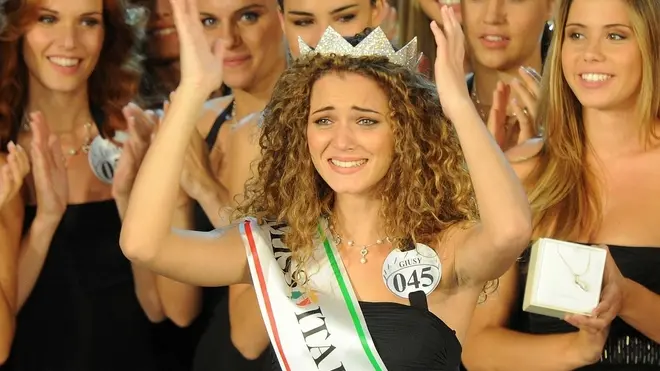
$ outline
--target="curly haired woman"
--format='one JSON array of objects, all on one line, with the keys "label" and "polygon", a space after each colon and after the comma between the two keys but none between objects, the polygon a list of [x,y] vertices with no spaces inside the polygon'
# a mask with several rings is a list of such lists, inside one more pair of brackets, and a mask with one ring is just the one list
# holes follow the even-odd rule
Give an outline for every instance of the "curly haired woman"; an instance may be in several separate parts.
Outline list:
[{"label": "curly haired woman", "polygon": [[[367,369],[456,370],[460,363],[461,345],[471,314],[486,283],[505,271],[526,246],[530,236],[530,212],[524,190],[471,103],[462,72],[463,36],[453,14],[445,10],[445,32],[433,25],[438,47],[436,75],[444,81],[440,89],[414,71],[414,42],[395,54],[383,32],[377,29],[355,47],[329,29],[313,51],[301,42],[303,55],[281,78],[265,113],[261,138],[262,158],[258,166],[258,177],[249,183],[241,213],[257,216],[211,234],[173,232],[170,227],[184,154],[200,108],[209,93],[221,83],[223,44],[219,40],[211,53],[202,35],[194,0],[173,0],[182,48],[182,80],[160,132],[146,156],[132,194],[121,237],[121,247],[130,260],[177,280],[203,286],[254,283],[276,357],[274,370],[362,370]],[[497,102],[506,102],[507,89],[498,89]],[[490,116],[503,120],[503,105],[495,105],[499,111]]]}]

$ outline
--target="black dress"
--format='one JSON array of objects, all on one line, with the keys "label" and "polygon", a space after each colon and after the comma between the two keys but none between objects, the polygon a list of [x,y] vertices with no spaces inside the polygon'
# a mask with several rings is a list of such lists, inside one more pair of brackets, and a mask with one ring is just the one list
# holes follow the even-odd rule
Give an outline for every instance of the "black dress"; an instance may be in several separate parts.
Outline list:
[{"label": "black dress", "polygon": [[[211,371],[228,370],[253,371],[262,370],[267,351],[257,360],[251,361],[244,358],[232,343],[230,334],[228,287],[203,288],[203,295],[204,299],[202,313],[196,322],[204,328],[203,332],[196,350],[193,362],[193,371]],[[234,102],[232,101],[228,106],[216,119],[205,140],[209,150],[213,147],[217,139],[221,126],[230,119]],[[194,206],[195,229],[199,231],[210,231],[214,229],[200,205],[196,202]]]},{"label": "black dress", "polygon": [[[155,370],[151,341],[150,324],[136,297],[130,263],[122,254],[118,242],[121,226],[120,220],[114,200],[68,206],[53,239],[41,273],[31,294],[17,317],[17,332],[6,370],[18,371],[146,371]],[[36,207],[27,207],[24,226],[27,231],[35,216]]]},{"label": "black dress", "polygon": [[[656,343],[617,317],[612,323],[610,331],[600,362],[580,369],[581,370],[597,371],[614,370],[620,371],[645,370],[660,370],[660,344]],[[655,293],[660,294],[660,275],[658,271],[660,264],[660,248],[642,247],[609,246],[610,252],[623,276],[644,286]],[[514,329],[522,332],[534,334],[549,334],[574,332],[578,330],[565,322],[555,318],[520,311],[515,315]],[[528,262],[528,253],[523,256],[521,263],[521,290],[523,290],[526,279],[526,266]]]},{"label": "black dress", "polygon": [[[460,366],[462,348],[453,330],[448,327],[445,323],[428,310],[425,295],[422,300],[410,306],[392,303],[359,302],[360,306],[375,346],[388,371],[458,371]],[[274,371],[282,371],[271,346],[272,362],[263,370]],[[291,371],[299,371],[294,366]]]}]

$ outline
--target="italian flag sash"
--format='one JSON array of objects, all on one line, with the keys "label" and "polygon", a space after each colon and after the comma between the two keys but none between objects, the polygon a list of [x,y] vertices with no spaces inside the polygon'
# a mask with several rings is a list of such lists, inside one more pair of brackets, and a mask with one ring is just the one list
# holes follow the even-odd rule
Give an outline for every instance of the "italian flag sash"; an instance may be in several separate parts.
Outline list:
[{"label": "italian flag sash", "polygon": [[323,220],[319,225],[319,239],[315,239],[316,249],[304,271],[309,283],[302,288],[297,287],[291,278],[295,265],[290,252],[282,243],[282,238],[286,232],[286,225],[271,224],[259,225],[253,218],[240,223],[241,234],[245,245],[252,278],[263,318],[279,362],[283,371],[342,371],[386,370],[366,326],[364,318],[336,247],[326,236],[327,226]]}]

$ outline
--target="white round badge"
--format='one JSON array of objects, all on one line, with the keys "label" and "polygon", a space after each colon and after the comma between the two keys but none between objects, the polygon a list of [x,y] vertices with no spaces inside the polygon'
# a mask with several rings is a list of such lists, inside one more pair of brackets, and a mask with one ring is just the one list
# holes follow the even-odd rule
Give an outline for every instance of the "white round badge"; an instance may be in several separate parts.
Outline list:
[{"label": "white round badge", "polygon": [[113,177],[122,151],[119,147],[110,141],[105,139],[97,135],[90,145],[88,156],[89,163],[92,170],[96,177],[107,184],[112,184]]},{"label": "white round badge", "polygon": [[384,283],[392,293],[402,298],[408,299],[409,294],[416,291],[423,291],[427,296],[437,287],[441,279],[442,271],[440,260],[436,252],[428,246],[423,244],[417,243],[415,249],[403,252],[398,249],[393,250],[386,258],[382,269]]}]

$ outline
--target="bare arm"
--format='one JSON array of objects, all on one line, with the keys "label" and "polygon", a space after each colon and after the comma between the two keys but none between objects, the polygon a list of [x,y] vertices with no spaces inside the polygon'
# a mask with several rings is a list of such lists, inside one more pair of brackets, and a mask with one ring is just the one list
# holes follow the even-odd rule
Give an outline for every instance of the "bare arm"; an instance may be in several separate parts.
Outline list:
[{"label": "bare arm", "polygon": [[155,272],[177,281],[200,286],[218,286],[250,282],[245,252],[240,234],[237,228],[230,229],[223,235],[214,239],[205,238],[192,234],[183,236],[173,232],[171,228],[175,211],[184,156],[199,114],[206,99],[206,93],[193,86],[181,86],[177,92],[157,136],[151,145],[140,168],[136,181],[133,187],[122,231],[120,244],[126,256],[131,260],[146,267]]},{"label": "bare arm", "polygon": [[[519,179],[506,158],[482,121],[472,102],[467,98],[464,103],[464,109],[453,111],[461,113],[451,117],[459,137],[477,199],[480,217],[480,222],[459,235],[460,241],[456,241],[456,270],[459,275],[473,282],[480,283],[497,278],[503,274],[523,251],[531,238],[531,212],[525,191]],[[505,102],[506,95],[500,90],[493,107],[498,101]],[[496,119],[497,114],[493,112],[490,116]]]},{"label": "bare arm", "polygon": [[61,218],[40,215],[38,211],[37,214],[30,227],[27,233],[22,240],[18,260],[18,274],[17,313],[22,308],[31,293],[43,267],[47,255],[51,245],[52,239],[59,224]]},{"label": "bare arm", "polygon": [[[131,266],[136,296],[140,305],[148,319],[153,323],[158,323],[164,320],[165,316],[160,300],[159,294],[157,288],[157,277],[149,270],[132,263]],[[127,202],[122,198],[115,198],[116,205],[121,218],[123,221],[127,206]]]},{"label": "bare arm", "polygon": [[[460,279],[480,287],[484,282],[498,278],[505,273],[527,245],[532,234],[531,212],[526,193],[520,181],[477,111],[466,87],[464,77],[463,60],[465,40],[461,27],[453,12],[446,8],[442,8],[442,31],[435,21],[430,25],[437,45],[437,56],[435,64],[435,77],[443,82],[437,85],[438,94],[445,114],[452,122],[459,139],[475,193],[479,211],[480,221],[450,238],[454,247],[455,270]],[[500,83],[493,95],[493,104],[489,117],[489,127],[506,119],[506,106],[510,90]]]},{"label": "bare arm", "polygon": [[[229,307],[231,338],[234,345],[246,359],[257,359],[269,345],[270,340],[263,321],[254,288],[250,285],[234,285],[229,287]],[[240,202],[241,196],[244,191],[245,184],[256,170],[256,164],[261,155],[258,140],[259,130],[256,123],[241,127],[234,135],[233,140],[235,144],[232,151],[229,155],[233,160],[229,165],[230,182],[228,188],[232,199]]]},{"label": "bare arm", "polygon": [[591,363],[580,357],[575,350],[574,344],[577,333],[549,335],[534,335],[517,332],[507,328],[515,303],[519,303],[517,294],[518,276],[518,267],[516,263],[505,275],[500,278],[499,286],[496,292],[489,295],[486,301],[476,307],[463,347],[463,362],[469,371],[526,371],[530,370],[541,371],[569,371]]},{"label": "bare arm", "polygon": [[[198,287],[175,281],[159,275],[156,282],[162,306],[166,316],[179,327],[186,327],[190,325],[199,314],[201,310],[202,296],[202,290]],[[193,220],[191,210],[191,204],[189,203],[177,208],[173,223],[173,227],[188,230],[193,229]]]},{"label": "bare arm", "polygon": [[22,226],[24,214],[24,207],[20,195],[16,195],[13,199],[3,206],[0,215],[0,255],[0,365],[4,364],[8,357],[15,331],[15,321],[17,290],[17,280],[16,269],[18,250],[20,243]]},{"label": "bare arm", "polygon": [[650,291],[645,287],[634,281],[624,278],[623,283],[624,301],[623,299],[622,308],[619,314],[620,318],[654,341],[660,344],[660,321],[658,321],[658,313],[660,313],[660,295]]},{"label": "bare arm", "polygon": [[[0,354],[0,365],[2,365],[8,360],[15,331],[15,317],[13,309],[3,289],[0,289],[0,330]],[[1,229],[0,227],[0,232],[5,232]]]}]

